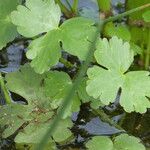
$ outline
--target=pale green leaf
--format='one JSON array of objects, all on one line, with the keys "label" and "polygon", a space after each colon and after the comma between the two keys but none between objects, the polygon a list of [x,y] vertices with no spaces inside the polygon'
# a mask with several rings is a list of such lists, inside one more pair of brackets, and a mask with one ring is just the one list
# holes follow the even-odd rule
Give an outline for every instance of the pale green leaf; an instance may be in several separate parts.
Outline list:
[{"label": "pale green leaf", "polygon": [[99,40],[97,47],[97,49],[94,54],[95,57],[98,63],[107,68],[108,70],[117,71],[121,73],[124,73],[130,66],[133,61],[133,55],[134,55],[132,50],[130,50],[130,46],[128,42],[124,42],[120,39],[115,36],[110,39],[110,41],[108,41],[105,37],[103,40]]},{"label": "pale green leaf", "polygon": [[49,31],[57,28],[60,20],[61,12],[59,6],[56,4],[55,4],[54,0],[26,0],[26,2],[25,6],[21,5],[20,4],[17,8],[17,11],[12,12],[11,17],[12,21],[16,26],[17,24],[17,29],[20,34],[26,37],[33,37],[44,32],[48,32]]},{"label": "pale green leaf", "polygon": [[90,68],[87,73],[89,78],[88,82],[87,80],[87,85],[88,85],[86,89],[88,94],[96,99],[99,99],[103,104],[107,105],[111,102],[114,102],[115,98],[116,98],[117,92],[119,88],[122,84],[123,80],[123,77],[117,72],[112,71],[110,70],[106,70],[101,68],[97,66],[93,66],[95,67]]},{"label": "pale green leaf", "polygon": [[94,137],[86,143],[86,148],[87,146],[88,150],[101,150],[99,149],[106,150],[113,150],[113,143],[110,139],[110,138],[102,136],[101,137],[99,136],[95,137]]},{"label": "pale green leaf", "polygon": [[17,35],[17,31],[16,27],[12,24],[10,17],[11,12],[16,9],[17,5],[19,4],[19,0],[0,0],[0,49],[1,49],[5,46],[6,46],[7,43],[13,40],[14,40],[14,39]]},{"label": "pale green leaf", "polygon": [[55,65],[59,62],[59,59],[61,56],[60,46],[59,41],[60,41],[59,38],[60,35],[59,30],[51,30],[43,37],[41,37],[33,41],[32,42],[29,47],[29,49],[26,54],[29,59],[33,59],[31,63],[31,65],[35,70],[36,72],[41,74],[49,70],[49,68]]},{"label": "pale green leaf", "polygon": [[96,28],[93,21],[82,17],[78,17],[66,21],[62,24],[60,28],[62,33],[61,32],[63,47],[63,49],[69,53],[78,57],[82,60],[85,60],[86,58],[89,46],[91,44],[93,37],[95,34]]},{"label": "pale green leaf", "polygon": [[133,72],[128,72],[126,75],[124,83],[122,87],[122,91],[120,104],[122,105],[127,112],[130,112],[134,110],[137,112],[145,112],[147,108],[150,108],[150,100],[145,97],[148,96],[150,97],[150,81],[149,72],[147,71],[131,71]]},{"label": "pale green leaf", "polygon": [[144,14],[143,12],[143,17],[145,22],[150,22],[150,10],[148,12],[147,10]]},{"label": "pale green leaf", "polygon": [[140,139],[136,138],[137,137],[130,136],[126,134],[122,134],[120,135],[116,137],[115,136],[114,145],[115,150],[145,150],[144,144],[143,146],[140,142]]},{"label": "pale green leaf", "polygon": [[131,64],[133,60],[133,53],[130,49],[129,43],[125,42],[125,43],[120,39],[116,38],[118,37],[113,37],[109,42],[105,39],[101,40],[98,45],[97,49],[95,52],[95,57],[98,63],[99,64],[107,68],[107,69],[101,68],[103,67],[94,66],[91,68],[89,68],[87,72],[89,80],[87,81],[87,85],[86,89],[88,94],[96,99],[99,99],[103,104],[107,105],[111,102],[114,102],[118,91],[120,87],[122,90],[120,101],[121,106],[128,112],[137,111],[135,112],[145,113],[148,107],[149,109],[150,107],[150,101],[145,97],[150,97],[150,81],[149,72],[145,71],[141,71],[127,72],[127,71]]},{"label": "pale green leaf", "polygon": [[61,55],[60,41],[61,43],[62,41],[62,46],[64,50],[73,55],[78,56],[81,60],[85,60],[88,50],[90,43],[91,45],[92,38],[95,33],[96,27],[95,29],[94,23],[93,21],[80,17],[75,17],[77,18],[68,19],[70,20],[66,21],[57,29],[49,31],[46,35],[35,40],[30,44],[29,49],[27,53],[27,58],[32,59],[31,65],[35,70],[38,73],[43,73],[46,71],[51,67],[57,64]]}]

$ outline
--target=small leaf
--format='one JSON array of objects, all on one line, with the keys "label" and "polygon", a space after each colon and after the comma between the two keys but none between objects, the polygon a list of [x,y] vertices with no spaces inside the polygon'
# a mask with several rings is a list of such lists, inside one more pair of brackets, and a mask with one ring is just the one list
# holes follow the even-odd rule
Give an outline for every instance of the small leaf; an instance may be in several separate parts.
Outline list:
[{"label": "small leaf", "polygon": [[145,150],[144,144],[143,146],[140,142],[140,139],[136,138],[137,137],[130,136],[126,134],[122,134],[120,135],[116,137],[115,136],[114,145],[115,150]]},{"label": "small leaf", "polygon": [[107,23],[104,29],[104,35],[108,37],[117,36],[117,37],[122,39],[126,41],[130,41],[131,37],[131,35],[129,31],[127,26],[123,25],[119,25],[115,26],[114,23],[110,22],[111,23]]},{"label": "small leaf", "polygon": [[111,140],[110,139],[110,138],[102,136],[101,137],[99,136],[95,137],[93,137],[92,140],[91,140],[86,143],[86,148],[87,146],[88,150],[96,150],[100,149],[105,150],[113,150],[113,144]]},{"label": "small leaf", "polygon": [[10,13],[14,10],[15,10],[18,4],[19,4],[19,0],[1,0],[0,3],[0,50],[5,46],[6,46],[7,43],[13,40],[14,40],[14,39],[17,35],[18,34],[17,31],[16,27],[12,24],[10,17]]},{"label": "small leaf", "polygon": [[150,22],[150,11],[145,11],[147,12],[143,13],[143,17],[145,22]]},{"label": "small leaf", "polygon": [[88,75],[89,80],[87,82],[87,87],[86,89],[88,94],[96,99],[99,99],[103,104],[107,105],[111,102],[114,102],[119,88],[123,89],[122,90],[120,101],[121,106],[128,112],[137,111],[135,112],[145,113],[148,107],[149,109],[150,107],[150,102],[146,97],[150,97],[150,81],[149,72],[145,71],[135,71],[127,72],[127,71],[131,64],[133,60],[133,51],[130,50],[130,45],[126,41],[124,44],[122,40],[117,38],[118,37],[113,37],[109,42],[105,39],[101,40],[98,45],[97,49],[94,54],[96,59],[98,63],[99,64],[103,66],[108,69],[101,68],[103,67],[94,66],[91,68],[89,68],[87,73]]},{"label": "small leaf", "polygon": [[27,52],[27,58],[32,59],[31,65],[35,70],[36,72],[41,74],[48,70],[51,67],[55,65],[59,62],[59,59],[61,56],[60,46],[59,41],[60,41],[59,39],[60,33],[59,35],[59,30],[52,30],[48,32],[44,37],[39,37],[41,38],[36,39],[30,44],[29,49]]},{"label": "small leaf", "polygon": [[17,11],[12,12],[11,17],[13,23],[18,26],[17,28],[19,33],[24,36],[27,37],[33,37],[44,32],[48,32],[49,31],[57,28],[60,20],[61,12],[59,6],[56,4],[55,4],[54,0],[27,0],[25,6],[21,5],[20,4],[17,8]]}]

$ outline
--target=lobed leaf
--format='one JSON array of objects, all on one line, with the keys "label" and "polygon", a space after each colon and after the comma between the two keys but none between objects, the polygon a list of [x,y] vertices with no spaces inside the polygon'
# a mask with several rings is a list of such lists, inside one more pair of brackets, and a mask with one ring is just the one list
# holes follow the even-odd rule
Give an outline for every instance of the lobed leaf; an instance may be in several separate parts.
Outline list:
[{"label": "lobed leaf", "polygon": [[127,72],[133,60],[133,51],[130,50],[130,45],[126,41],[124,44],[122,40],[117,38],[118,37],[112,37],[109,42],[105,39],[99,41],[97,48],[94,55],[95,55],[96,61],[101,65],[105,67],[107,69],[101,68],[103,67],[94,66],[91,68],[89,68],[87,73],[88,75],[89,80],[87,82],[87,87],[86,89],[88,94],[96,99],[99,99],[103,104],[107,105],[111,102],[114,102],[119,88],[123,89],[122,90],[120,101],[121,106],[128,112],[130,112],[134,111],[142,113],[146,112],[147,108],[150,108],[150,101],[145,97],[150,97],[150,81],[149,72],[145,71],[135,71]]},{"label": "lobed leaf", "polygon": [[20,34],[26,37],[33,37],[37,35],[57,28],[60,20],[61,12],[59,6],[56,4],[55,4],[54,0],[27,0],[25,6],[21,5],[20,4],[17,8],[17,11],[12,12],[11,17],[13,24],[17,25],[17,29]]}]

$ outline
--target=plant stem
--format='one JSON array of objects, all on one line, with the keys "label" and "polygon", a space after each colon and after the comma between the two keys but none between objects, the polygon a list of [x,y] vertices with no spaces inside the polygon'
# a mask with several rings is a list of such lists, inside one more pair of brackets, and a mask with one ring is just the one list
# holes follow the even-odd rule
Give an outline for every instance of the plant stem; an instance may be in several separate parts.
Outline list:
[{"label": "plant stem", "polygon": [[77,15],[78,11],[78,4],[79,0],[74,0],[72,8],[72,10],[75,15]]},{"label": "plant stem", "polygon": [[98,6],[99,6],[99,10],[104,11],[102,12],[106,12],[111,10],[111,0],[97,0]]},{"label": "plant stem", "polygon": [[5,99],[7,104],[11,103],[11,98],[7,89],[5,86],[3,78],[0,72],[0,86],[4,94]]},{"label": "plant stem", "polygon": [[101,109],[92,109],[93,114],[98,115],[100,119],[104,121],[117,128],[124,131],[123,127],[122,129],[121,127],[122,126],[120,126],[110,119],[108,115],[100,108]]},{"label": "plant stem", "polygon": [[62,0],[55,0],[55,1],[59,6],[60,7],[63,14],[68,18],[70,18],[72,16],[70,10],[60,1]]},{"label": "plant stem", "polygon": [[104,20],[104,24],[105,23],[117,20],[121,18],[129,15],[133,13],[144,9],[150,7],[150,3],[143,5],[139,7],[133,9],[125,12],[121,14],[115,15],[117,16],[109,17],[109,18]]},{"label": "plant stem", "polygon": [[148,31],[148,41],[146,54],[145,63],[145,69],[148,70],[150,61],[150,28]]},{"label": "plant stem", "polygon": [[87,56],[85,61],[81,67],[79,72],[71,89],[68,93],[64,99],[64,100],[61,107],[60,108],[57,115],[54,119],[52,123],[50,128],[47,131],[41,141],[40,144],[37,145],[36,150],[43,150],[50,136],[52,136],[58,125],[60,120],[68,107],[70,105],[73,95],[74,97],[75,92],[78,88],[78,87],[80,84],[82,79],[86,73],[86,72],[88,68],[88,66],[91,61],[93,57],[94,52],[96,47],[96,42],[99,36],[100,30],[101,30],[103,26],[103,23],[102,20],[100,24],[98,24],[96,32],[92,39],[93,39],[89,47],[89,52],[88,50]]},{"label": "plant stem", "polygon": [[59,61],[64,64],[67,68],[72,68],[74,65],[65,59],[64,58],[60,58]]}]

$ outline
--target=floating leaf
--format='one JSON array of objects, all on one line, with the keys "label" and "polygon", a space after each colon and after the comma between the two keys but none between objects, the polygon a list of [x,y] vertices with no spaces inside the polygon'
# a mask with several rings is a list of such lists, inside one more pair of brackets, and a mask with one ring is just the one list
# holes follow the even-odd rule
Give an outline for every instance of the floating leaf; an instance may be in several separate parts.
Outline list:
[{"label": "floating leaf", "polygon": [[5,46],[6,46],[7,43],[13,40],[14,40],[14,39],[17,35],[17,31],[16,27],[12,24],[10,17],[10,13],[14,10],[15,10],[18,4],[19,4],[19,0],[1,0],[0,3],[0,49],[1,49]]},{"label": "floating leaf", "polygon": [[12,22],[16,25],[17,25],[18,32],[22,35],[26,37],[33,37],[41,33],[50,31],[57,28],[60,20],[61,12],[59,6],[56,4],[55,4],[54,0],[27,0],[25,6],[21,5],[20,4],[17,8],[17,11],[12,12],[11,16]]},{"label": "floating leaf", "polygon": [[99,41],[99,43],[95,52],[95,57],[98,63],[99,64],[103,66],[108,69],[105,69],[101,67],[95,66],[89,69],[87,73],[89,78],[87,82],[87,92],[91,97],[92,95],[95,99],[99,99],[103,104],[107,105],[111,102],[114,102],[117,94],[118,89],[121,87],[122,91],[120,99],[120,103],[123,108],[128,112],[130,112],[134,111],[142,113],[146,112],[147,108],[150,108],[150,102],[146,97],[150,96],[150,81],[149,72],[145,71],[137,71],[127,72],[127,71],[131,64],[133,60],[133,51],[130,50],[130,45],[126,41],[124,44],[122,40],[117,38],[118,37],[113,37],[109,42],[104,38],[105,39]]},{"label": "floating leaf", "polygon": [[144,144],[143,146],[140,142],[140,139],[136,138],[137,137],[130,136],[126,134],[122,134],[120,135],[116,137],[115,136],[114,145],[114,149],[117,150],[145,150]]},{"label": "floating leaf", "polygon": [[133,136],[130,136],[126,134],[122,134],[118,136],[114,138],[114,139],[113,143],[109,137],[100,136],[94,137],[89,141],[86,143],[86,147],[90,150],[96,150],[100,149],[107,150],[145,150],[144,144],[143,146],[140,142],[140,139],[137,138]]},{"label": "floating leaf", "polygon": [[93,137],[92,140],[91,140],[86,143],[86,148],[87,146],[88,150],[96,150],[100,149],[107,150],[113,150],[113,144],[111,140],[110,139],[110,138],[102,136],[101,137],[99,136],[95,137]]}]

